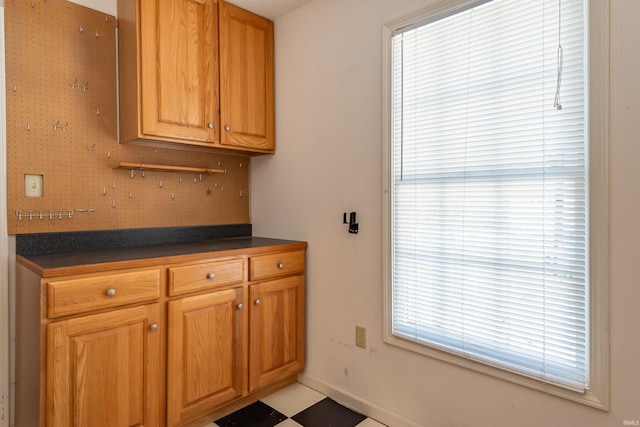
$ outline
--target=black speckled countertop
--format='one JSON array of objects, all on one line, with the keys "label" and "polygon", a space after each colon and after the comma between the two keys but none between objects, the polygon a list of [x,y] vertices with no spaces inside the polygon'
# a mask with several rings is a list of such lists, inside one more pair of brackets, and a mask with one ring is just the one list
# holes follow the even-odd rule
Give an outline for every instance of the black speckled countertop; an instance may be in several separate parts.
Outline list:
[{"label": "black speckled countertop", "polygon": [[[113,240],[113,236],[104,242],[97,242],[93,233],[89,237],[78,234],[71,240],[52,237],[32,236],[25,238],[29,243],[26,247],[40,247],[42,253],[21,252],[19,244],[17,251],[19,262],[44,277],[101,271],[106,269],[139,267],[143,264],[149,266],[162,264],[166,262],[188,262],[208,253],[211,257],[222,256],[230,256],[262,252],[267,249],[282,250],[285,245],[291,250],[306,248],[306,242],[249,236],[223,237],[209,233],[193,235],[191,228],[184,239],[174,228],[170,230],[171,240],[159,237],[166,230],[156,229],[154,233],[155,238],[150,241],[155,244],[142,244],[150,239],[132,239],[133,232],[127,239],[125,246]],[[148,230],[140,234],[143,238],[149,235]],[[51,248],[64,248],[54,253]],[[82,244],[86,239],[90,244]],[[109,243],[115,246],[109,247]]]},{"label": "black speckled countertop", "polygon": [[225,225],[149,228],[137,229],[124,229],[26,234],[16,235],[16,253],[23,256],[39,255],[100,249],[120,248],[192,242],[206,240],[252,236],[252,224],[231,224]]}]

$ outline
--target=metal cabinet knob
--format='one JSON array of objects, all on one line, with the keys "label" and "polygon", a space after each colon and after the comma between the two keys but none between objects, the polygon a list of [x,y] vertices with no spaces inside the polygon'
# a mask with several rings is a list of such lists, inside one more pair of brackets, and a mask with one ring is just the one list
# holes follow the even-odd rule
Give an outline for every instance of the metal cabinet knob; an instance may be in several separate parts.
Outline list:
[{"label": "metal cabinet knob", "polygon": [[231,127],[228,125],[226,125],[225,128],[225,130],[229,132],[230,130],[231,132]]},{"label": "metal cabinet knob", "polygon": [[207,277],[209,280],[213,280],[215,278],[215,274],[213,273],[209,273]]},{"label": "metal cabinet knob", "polygon": [[257,306],[260,306],[261,304],[261,302],[258,298],[255,302],[256,307]]},{"label": "metal cabinet knob", "polygon": [[109,296],[114,296],[116,294],[116,290],[112,288],[111,288],[107,290],[106,293]]},{"label": "metal cabinet knob", "polygon": [[238,304],[237,306],[237,310],[242,310],[243,308],[243,304]]},{"label": "metal cabinet knob", "polygon": [[284,267],[284,265],[281,261],[279,264],[278,262],[278,267],[279,269],[283,269]]},{"label": "metal cabinet knob", "polygon": [[208,125],[209,128],[212,129],[214,128],[214,126],[213,122],[209,122]]},{"label": "metal cabinet knob", "polygon": [[149,328],[150,330],[150,331],[154,332],[158,330],[158,326],[155,322],[154,324],[151,324]]}]

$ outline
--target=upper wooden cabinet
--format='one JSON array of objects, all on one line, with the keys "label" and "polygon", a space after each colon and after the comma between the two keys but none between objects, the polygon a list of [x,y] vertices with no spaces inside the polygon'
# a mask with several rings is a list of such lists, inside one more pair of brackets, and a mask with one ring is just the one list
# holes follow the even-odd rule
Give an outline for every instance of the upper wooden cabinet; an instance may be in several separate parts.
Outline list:
[{"label": "upper wooden cabinet", "polygon": [[274,152],[274,94],[273,23],[238,7],[214,0],[118,0],[119,36],[120,116],[120,142],[144,141],[149,142],[157,141],[175,143],[174,147],[214,147],[243,152],[270,153]]},{"label": "upper wooden cabinet", "polygon": [[222,128],[221,143],[225,146],[231,146],[270,151],[274,151],[274,78],[273,23],[238,7],[223,1],[220,5],[220,84],[221,120]]}]

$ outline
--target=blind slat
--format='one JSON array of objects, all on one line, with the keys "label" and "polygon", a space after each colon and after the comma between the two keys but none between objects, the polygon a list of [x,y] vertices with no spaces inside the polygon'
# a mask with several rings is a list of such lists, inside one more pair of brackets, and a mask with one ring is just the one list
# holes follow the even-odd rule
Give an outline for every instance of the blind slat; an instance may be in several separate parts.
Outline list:
[{"label": "blind slat", "polygon": [[[562,25],[559,30],[558,0],[495,0],[397,34],[392,39],[392,234],[393,272],[392,321],[394,334],[544,381],[583,392],[588,386],[588,209],[585,46],[585,6],[581,0],[562,0]],[[563,44],[562,110],[553,108],[557,77],[557,45]]]}]

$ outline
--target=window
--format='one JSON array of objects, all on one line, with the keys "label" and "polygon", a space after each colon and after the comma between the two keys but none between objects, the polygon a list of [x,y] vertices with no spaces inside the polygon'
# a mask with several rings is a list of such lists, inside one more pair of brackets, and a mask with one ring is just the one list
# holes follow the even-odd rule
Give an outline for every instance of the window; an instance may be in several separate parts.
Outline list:
[{"label": "window", "polygon": [[607,357],[607,205],[606,52],[608,5],[604,2],[577,0],[487,0],[471,2],[449,2],[385,25],[385,338],[388,342],[604,409],[608,406]]}]

